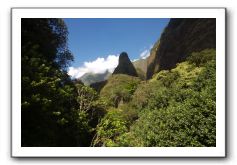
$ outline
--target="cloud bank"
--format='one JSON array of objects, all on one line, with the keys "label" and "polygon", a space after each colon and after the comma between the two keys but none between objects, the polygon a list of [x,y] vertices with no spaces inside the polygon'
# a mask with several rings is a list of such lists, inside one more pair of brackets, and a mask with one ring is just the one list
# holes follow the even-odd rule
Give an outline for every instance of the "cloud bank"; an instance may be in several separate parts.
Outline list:
[{"label": "cloud bank", "polygon": [[145,59],[150,56],[150,52],[153,46],[154,45],[149,45],[151,46],[147,49],[146,49],[140,53],[140,58]]},{"label": "cloud bank", "polygon": [[115,68],[118,64],[119,55],[108,55],[107,58],[100,58],[100,57],[93,61],[88,62],[84,62],[83,66],[81,67],[69,67],[68,74],[73,78],[79,78],[85,74],[86,73],[95,73],[95,74],[99,73],[103,73],[107,70],[112,73],[113,72]]},{"label": "cloud bank", "polygon": [[141,58],[144,59],[148,57],[149,55],[150,57],[150,49],[147,49],[143,51],[140,55]]},{"label": "cloud bank", "polygon": [[[96,74],[101,73],[105,73],[107,70],[112,73],[118,64],[119,55],[109,55],[105,58],[98,57],[95,61],[84,62],[83,66],[77,67],[69,67],[68,73],[72,78],[76,78],[77,79],[84,75],[86,73],[92,73]],[[139,54],[141,60],[142,59],[146,59],[149,55],[150,57],[150,50],[152,49],[153,45],[151,45]],[[133,59],[132,62],[139,60],[140,59]]]}]

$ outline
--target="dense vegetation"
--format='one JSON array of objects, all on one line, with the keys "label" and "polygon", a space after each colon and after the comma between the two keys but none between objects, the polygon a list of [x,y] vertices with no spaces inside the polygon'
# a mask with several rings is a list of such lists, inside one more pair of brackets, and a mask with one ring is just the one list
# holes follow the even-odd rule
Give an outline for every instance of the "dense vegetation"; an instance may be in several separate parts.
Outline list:
[{"label": "dense vegetation", "polygon": [[[95,120],[103,110],[97,102],[97,94],[91,89],[80,84],[79,82],[73,83],[69,76],[67,75],[66,68],[73,57],[67,46],[67,28],[62,19],[22,19],[22,56],[21,60],[22,69],[21,86],[22,90],[21,107],[22,146],[89,146],[93,134],[93,126],[97,124]],[[94,117],[94,110],[96,106],[98,116]]]},{"label": "dense vegetation", "polygon": [[147,82],[143,82],[138,85],[132,97],[131,101],[116,109],[111,109],[101,121],[97,127],[97,137],[95,141],[95,145],[110,146],[215,146],[216,142],[216,122],[215,117],[216,111],[215,102],[216,98],[215,89],[215,50],[211,49],[197,53],[193,53],[186,62],[183,62],[177,65],[177,67],[171,70],[164,70],[153,76],[153,78]]},{"label": "dense vegetation", "polygon": [[22,120],[22,146],[137,146],[187,146],[216,146],[216,72],[215,57],[216,53],[214,49],[206,49],[202,51],[192,53],[184,62],[177,64],[175,68],[161,71],[148,80],[143,80],[139,78],[123,74],[117,74],[113,75],[103,84],[102,89],[98,92],[78,81],[74,81],[66,74],[66,69],[73,57],[67,47],[67,29],[64,23],[61,19],[22,19],[22,104],[21,108]]}]

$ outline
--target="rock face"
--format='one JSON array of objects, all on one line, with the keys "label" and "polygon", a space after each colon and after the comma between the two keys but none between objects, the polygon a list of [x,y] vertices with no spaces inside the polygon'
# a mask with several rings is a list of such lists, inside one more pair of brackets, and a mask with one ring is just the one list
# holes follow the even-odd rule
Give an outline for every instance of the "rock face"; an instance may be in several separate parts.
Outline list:
[{"label": "rock face", "polygon": [[155,44],[151,51],[151,55],[148,58],[147,79],[150,79],[154,73],[156,73],[161,70],[171,69],[175,67],[177,63],[184,61],[192,52],[197,52],[207,48],[216,48],[216,19],[212,18],[177,18],[175,19],[171,19],[169,23],[162,34],[159,41]]},{"label": "rock face", "polygon": [[115,69],[113,73],[114,74],[124,74],[132,76],[136,76],[136,77],[138,76],[136,70],[133,65],[129,58],[127,53],[126,52],[122,52],[119,57],[119,61],[118,65]]}]

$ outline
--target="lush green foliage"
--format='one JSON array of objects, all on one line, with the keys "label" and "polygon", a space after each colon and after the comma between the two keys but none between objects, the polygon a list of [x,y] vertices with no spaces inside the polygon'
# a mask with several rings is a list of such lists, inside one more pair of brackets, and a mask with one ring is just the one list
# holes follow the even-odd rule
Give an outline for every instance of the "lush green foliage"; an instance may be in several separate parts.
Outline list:
[{"label": "lush green foliage", "polygon": [[[73,108],[76,103],[74,92],[75,90],[69,78],[64,70],[65,66],[72,60],[72,56],[67,48],[66,42],[67,32],[66,27],[61,19],[22,19],[22,78],[22,146],[55,146],[74,145],[78,143],[77,139],[74,139],[73,134],[69,128],[68,130],[69,125],[74,126],[71,122],[73,122],[74,110]],[[68,139],[72,140],[70,145]]]},{"label": "lush green foliage", "polygon": [[[116,109],[113,110],[123,114],[123,118],[110,114],[109,117],[102,119],[97,129],[97,136],[100,140],[100,144],[107,146],[164,146],[162,147],[171,146],[177,147],[178,146],[216,146],[216,122],[215,85],[216,79],[215,70],[215,50],[204,50],[189,57],[187,61],[179,64],[174,69],[167,71],[161,71],[148,82],[144,82],[139,84],[130,101],[126,104],[120,107],[120,110]],[[105,121],[110,121],[117,120],[124,125],[118,125],[114,131],[114,127],[108,127]],[[105,134],[100,134],[101,130],[103,130]],[[111,133],[109,136],[105,133]],[[129,117],[125,117],[132,113]],[[111,132],[119,132],[114,134]]]},{"label": "lush green foliage", "polygon": [[206,49],[200,52],[195,52],[191,54],[192,55],[188,57],[187,60],[188,61],[191,63],[195,64],[195,66],[203,66],[210,61],[215,60],[216,58],[215,53],[216,55],[216,51],[213,49]]},{"label": "lush green foliage", "polygon": [[140,81],[140,79],[136,77],[121,74],[117,74],[111,76],[107,83],[101,91],[100,94],[100,96],[104,98],[107,102],[109,106],[111,106],[118,107],[119,105],[130,101],[131,98],[136,89],[138,84]]},{"label": "lush green foliage", "polygon": [[21,72],[22,88],[21,106],[22,146],[89,146],[93,133],[93,126],[95,127],[101,115],[103,107],[96,103],[98,97],[95,92],[79,84],[75,85],[66,73],[66,68],[73,57],[67,47],[67,29],[62,19],[22,19],[22,59],[21,63],[22,68]]},{"label": "lush green foliage", "polygon": [[[22,19],[22,71],[21,83],[22,95],[21,99],[22,135],[22,146],[106,146],[110,147],[121,146],[183,146],[216,146],[216,77],[215,50],[209,49],[194,53],[183,62],[178,64],[174,69],[161,71],[153,76],[151,80],[143,81],[139,78],[122,74],[115,74],[101,84],[98,84],[100,93],[78,81],[72,81],[66,72],[66,68],[73,59],[73,57],[67,47],[67,29],[62,19]],[[140,76],[144,79],[142,70]]]},{"label": "lush green foliage", "polygon": [[110,108],[112,109],[109,109],[107,114],[106,115],[101,121],[98,125],[97,130],[96,136],[93,142],[93,146],[112,146],[110,147],[119,146],[116,141],[120,140],[117,138],[124,133],[128,131],[127,123],[123,112],[122,110],[118,109]]}]

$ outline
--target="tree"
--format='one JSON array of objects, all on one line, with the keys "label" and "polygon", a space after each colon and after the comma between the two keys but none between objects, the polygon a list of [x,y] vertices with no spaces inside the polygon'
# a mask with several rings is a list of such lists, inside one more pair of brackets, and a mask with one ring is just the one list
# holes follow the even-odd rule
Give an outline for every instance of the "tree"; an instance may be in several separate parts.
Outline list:
[{"label": "tree", "polygon": [[154,146],[161,147],[204,147],[202,146],[212,147],[216,146],[216,75],[215,54],[215,50],[205,50],[194,54],[185,62],[178,64],[176,68],[168,71],[161,71],[149,82],[137,88],[136,92],[134,94],[131,104],[138,107],[138,118],[130,127],[128,132],[122,134],[118,137],[116,137],[116,144],[123,146],[139,146],[150,147]]},{"label": "tree", "polygon": [[92,142],[92,146],[105,146],[112,147],[119,146],[117,143],[118,137],[128,131],[127,123],[124,117],[125,117],[122,110],[113,108],[111,108],[105,116],[97,126],[96,130],[96,134]]},{"label": "tree", "polygon": [[84,119],[78,117],[78,111],[77,113],[78,104],[76,99],[77,93],[76,89],[70,78],[66,72],[66,66],[73,60],[73,56],[70,52],[67,46],[67,28],[62,19],[28,19],[22,19],[21,32],[22,39],[21,60],[21,70],[22,90],[21,105],[22,146],[84,146],[86,142],[81,137],[75,136],[82,132],[86,132],[87,130],[83,124]]},{"label": "tree", "polygon": [[107,83],[102,89],[100,92],[100,96],[106,100],[109,106],[117,107],[122,104],[130,101],[132,97],[132,96],[141,80],[139,78],[123,74],[114,74],[116,75],[112,75],[108,80]]},{"label": "tree", "polygon": [[79,106],[78,110],[79,114],[83,114],[85,118],[87,121],[88,127],[90,131],[90,134],[88,138],[89,140],[94,134],[94,130],[101,118],[104,116],[105,112],[105,108],[106,106],[103,100],[99,99],[98,93],[93,89],[80,83],[78,83],[76,84],[77,92],[77,102]]}]

